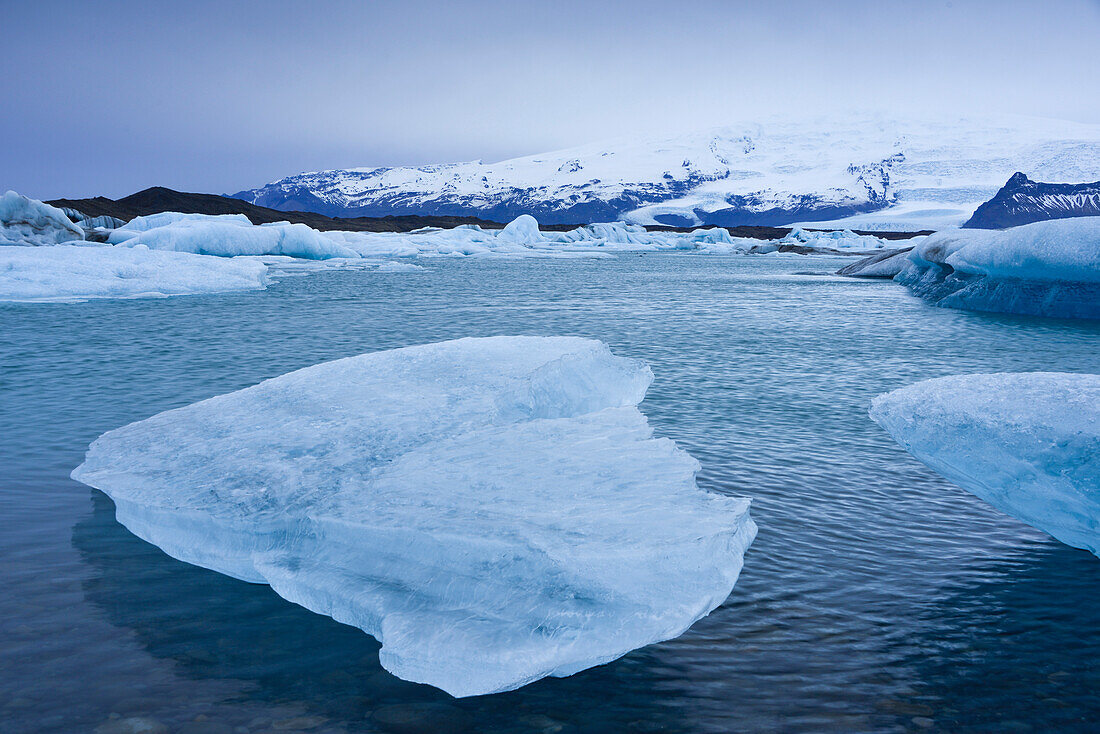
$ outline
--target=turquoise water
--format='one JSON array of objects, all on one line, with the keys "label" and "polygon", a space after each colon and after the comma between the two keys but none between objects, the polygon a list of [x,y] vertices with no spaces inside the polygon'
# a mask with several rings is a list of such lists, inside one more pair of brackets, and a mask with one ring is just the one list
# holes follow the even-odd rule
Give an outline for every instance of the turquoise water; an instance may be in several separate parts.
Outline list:
[{"label": "turquoise water", "polygon": [[[999,514],[910,458],[865,415],[871,397],[914,380],[966,372],[1043,370],[1100,372],[1100,324],[978,314],[928,307],[896,284],[831,277],[840,261],[661,254],[599,260],[427,261],[428,272],[408,274],[337,271],[284,279],[266,292],[78,304],[0,304],[0,589],[0,715],[5,731],[88,732],[113,718],[148,717],[177,732],[350,731],[588,732],[869,731],[1090,731],[1100,716],[1100,561]],[[642,407],[659,434],[671,437],[702,462],[701,487],[751,497],[760,533],[730,600],[683,636],[566,679],[547,679],[511,693],[456,701],[430,688],[400,681],[380,668],[372,638],[283,601],[269,590],[174,561],[117,525],[108,498],[67,478],[92,439],[111,428],[318,362],[368,351],[458,337],[497,334],[575,334],[603,339],[618,353],[649,361],[657,378]]]}]

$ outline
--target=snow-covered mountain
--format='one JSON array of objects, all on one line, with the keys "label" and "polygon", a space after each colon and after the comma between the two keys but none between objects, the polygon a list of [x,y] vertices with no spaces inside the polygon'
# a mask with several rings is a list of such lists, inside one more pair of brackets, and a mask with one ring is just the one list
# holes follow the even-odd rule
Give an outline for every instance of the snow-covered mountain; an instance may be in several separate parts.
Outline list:
[{"label": "snow-covered mountain", "polygon": [[620,220],[641,224],[724,225],[839,221],[846,225],[896,229],[959,225],[1016,170],[1043,180],[1088,181],[1100,179],[1100,126],[1018,116],[996,120],[904,121],[855,116],[841,121],[818,118],[776,120],[759,124],[743,124],[668,138],[597,144],[493,163],[473,162],[408,167],[347,169],[298,174],[234,196],[256,204],[282,210],[307,210],[335,216],[375,216],[398,214],[471,215],[505,222],[525,212],[549,224]]},{"label": "snow-covered mountain", "polygon": [[1033,181],[1021,172],[1016,172],[993,198],[979,206],[973,215],[963,226],[968,228],[989,229],[1000,229],[1044,220],[1083,217],[1100,217],[1100,181],[1079,184],[1047,183]]}]

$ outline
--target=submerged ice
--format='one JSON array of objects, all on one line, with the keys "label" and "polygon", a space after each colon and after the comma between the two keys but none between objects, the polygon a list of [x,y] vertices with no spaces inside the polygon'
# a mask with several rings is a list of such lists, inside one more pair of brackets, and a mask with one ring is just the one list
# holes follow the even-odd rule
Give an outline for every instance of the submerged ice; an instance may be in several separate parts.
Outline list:
[{"label": "submerged ice", "polygon": [[958,485],[1005,512],[1067,544],[1100,555],[1100,375],[1064,373],[1009,373],[954,376],[921,382],[875,398],[869,414],[908,451]]},{"label": "submerged ice", "polygon": [[381,640],[380,662],[396,675],[466,696],[513,689],[545,676],[564,676],[614,659],[638,647],[677,636],[727,598],[741,569],[743,552],[756,535],[747,500],[704,492],[695,485],[697,462],[668,439],[656,439],[638,407],[653,377],[644,363],[615,356],[601,342],[579,338],[498,337],[452,341],[375,353],[320,364],[110,431],[95,441],[72,476],[111,495],[123,525],[176,558],[249,581],[268,583],[284,598],[363,630]]}]

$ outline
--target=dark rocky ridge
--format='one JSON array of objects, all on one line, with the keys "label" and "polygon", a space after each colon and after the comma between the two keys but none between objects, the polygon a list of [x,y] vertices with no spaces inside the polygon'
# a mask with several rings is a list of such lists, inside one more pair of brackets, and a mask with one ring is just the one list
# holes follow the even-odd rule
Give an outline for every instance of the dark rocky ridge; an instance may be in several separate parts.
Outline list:
[{"label": "dark rocky ridge", "polygon": [[489,228],[500,228],[502,224],[472,217],[426,216],[408,216],[337,218],[306,211],[279,211],[251,204],[238,199],[211,194],[179,192],[163,187],[153,187],[117,200],[101,197],[78,199],[57,199],[46,202],[54,206],[72,208],[90,217],[108,215],[125,220],[168,211],[214,215],[227,214],[243,214],[254,224],[286,221],[305,224],[318,231],[332,231],[405,232],[425,227],[449,228],[464,224],[474,224]]},{"label": "dark rocky ridge", "polygon": [[[90,217],[106,215],[125,220],[168,211],[214,215],[223,214],[243,214],[254,224],[286,221],[305,224],[319,231],[409,232],[424,227],[450,228],[465,224],[473,224],[488,229],[501,229],[505,223],[468,216],[419,215],[415,214],[375,217],[332,217],[311,211],[281,211],[249,203],[240,199],[210,194],[179,192],[163,187],[153,187],[116,200],[104,197],[77,199],[57,199],[46,202],[54,206],[72,208]],[[781,239],[793,230],[789,227],[744,225],[723,227],[733,236],[765,240]],[[879,232],[856,230],[857,234],[867,234],[890,240],[902,240],[931,232]],[[539,224],[542,231],[568,231],[582,224]],[[698,228],[659,225],[646,228],[651,231],[688,232]]]},{"label": "dark rocky ridge", "polygon": [[1001,229],[1045,220],[1092,216],[1100,216],[1100,182],[1074,184],[1068,183],[1047,183],[1032,181],[1024,173],[1018,172],[1011,176],[1005,185],[988,201],[979,206],[963,228]]}]

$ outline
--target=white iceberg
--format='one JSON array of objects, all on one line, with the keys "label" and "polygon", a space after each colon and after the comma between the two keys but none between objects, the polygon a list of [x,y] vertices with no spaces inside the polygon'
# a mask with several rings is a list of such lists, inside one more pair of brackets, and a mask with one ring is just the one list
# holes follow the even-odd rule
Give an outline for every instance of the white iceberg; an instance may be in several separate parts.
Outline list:
[{"label": "white iceberg", "polygon": [[872,403],[870,415],[910,453],[958,485],[1005,512],[1067,544],[1100,555],[1100,375],[1064,373],[1005,373],[955,376],[929,380],[877,397]]},{"label": "white iceberg", "polygon": [[504,227],[501,231],[496,234],[496,239],[498,243],[525,245],[531,245],[539,243],[546,239],[540,231],[538,221],[532,216],[524,214],[518,217]]},{"label": "white iceberg", "polygon": [[1001,231],[981,230],[956,230],[930,235],[913,248],[906,266],[894,279],[908,286],[913,292],[937,305],[963,309],[1058,317],[1100,318],[1100,216],[1038,222]]},{"label": "white iceberg", "polygon": [[73,241],[81,241],[85,239],[84,231],[70,220],[61,209],[21,195],[9,190],[0,199],[0,245],[33,246],[53,245]]},{"label": "white iceberg", "polygon": [[170,212],[133,219],[121,228],[113,230],[109,236],[108,242],[132,247],[142,245],[154,250],[162,250],[228,257],[246,255],[281,255],[306,259],[357,258],[359,254],[304,224],[278,223],[254,225],[243,215],[217,215],[183,214]]},{"label": "white iceberg", "polygon": [[866,253],[882,249],[887,245],[886,241],[873,235],[861,235],[849,230],[825,231],[814,231],[795,227],[789,234],[776,242],[781,245],[790,245],[801,246],[826,251]]},{"label": "white iceberg", "polygon": [[81,244],[40,247],[0,246],[0,301],[77,301],[99,298],[124,298],[169,296],[265,288],[268,282],[267,268],[263,263],[246,259],[231,260],[184,253],[152,251],[144,247],[130,248]]},{"label": "white iceberg", "polygon": [[743,552],[756,535],[747,500],[703,492],[695,484],[696,461],[668,439],[657,439],[637,407],[653,377],[644,363],[615,356],[599,341],[567,337],[498,337],[454,341],[373,353],[320,364],[108,432],[94,442],[73,477],[111,495],[120,523],[177,558],[248,581],[267,583],[282,597],[370,633],[382,642],[381,663],[396,675],[466,696],[510,690],[545,676],[564,676],[617,658],[638,647],[677,636],[727,598],[741,569]]}]

